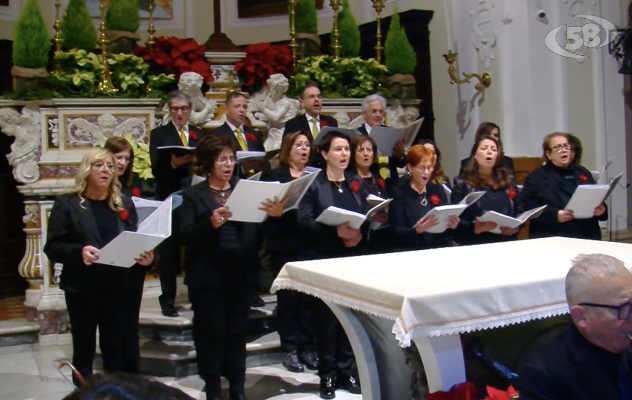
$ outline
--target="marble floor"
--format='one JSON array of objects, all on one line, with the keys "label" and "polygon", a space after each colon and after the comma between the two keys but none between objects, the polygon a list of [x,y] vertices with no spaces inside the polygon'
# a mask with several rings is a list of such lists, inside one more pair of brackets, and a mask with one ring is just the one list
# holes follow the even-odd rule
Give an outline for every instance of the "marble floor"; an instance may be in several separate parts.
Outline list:
[{"label": "marble floor", "polygon": [[[72,357],[72,346],[42,346],[36,344],[0,347],[0,400],[61,400],[74,389],[67,379],[70,375],[67,368],[60,373],[53,364],[54,359]],[[318,400],[318,377],[311,372],[298,374],[289,372],[279,365],[270,366],[251,368],[247,371],[246,393],[248,400],[263,400],[267,399],[282,400]],[[179,388],[197,400],[205,400],[207,396],[202,392],[203,382],[196,376],[181,378],[162,377],[157,379],[167,384]],[[343,391],[338,391],[335,399],[342,400],[361,399],[361,395],[353,395]]]}]

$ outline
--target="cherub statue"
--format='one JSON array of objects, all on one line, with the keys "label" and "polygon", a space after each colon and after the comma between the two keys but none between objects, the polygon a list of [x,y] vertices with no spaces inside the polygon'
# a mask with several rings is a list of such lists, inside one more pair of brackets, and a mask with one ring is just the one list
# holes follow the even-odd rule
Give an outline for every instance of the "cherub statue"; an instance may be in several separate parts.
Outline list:
[{"label": "cherub statue", "polygon": [[395,102],[390,109],[391,110],[387,109],[388,120],[389,122],[389,126],[395,128],[402,128],[406,127],[415,121],[419,115],[419,110],[415,107],[406,107],[405,109],[397,102]]},{"label": "cherub statue", "polygon": [[[213,122],[214,114],[217,107],[217,102],[206,98],[202,92],[201,88],[204,82],[202,76],[194,72],[185,72],[180,77],[178,85],[179,90],[186,92],[190,95],[192,103],[192,110],[189,119],[192,124],[202,128],[212,128],[217,125]],[[165,112],[163,119],[163,126],[171,121],[169,116],[168,103],[162,108]]]},{"label": "cherub statue", "polygon": [[267,81],[268,86],[264,89],[253,96],[249,103],[249,107],[247,115],[254,127],[259,127],[258,125],[267,123],[269,127],[268,134],[264,144],[266,151],[280,148],[285,124],[287,121],[296,116],[300,109],[298,101],[285,96],[289,87],[288,79],[282,74],[273,74]]},{"label": "cherub statue", "polygon": [[11,147],[11,153],[7,155],[8,162],[13,168],[13,173],[14,177],[18,182],[25,183],[35,183],[39,178],[39,167],[37,161],[41,143],[40,117],[39,112],[36,108],[25,106],[22,110],[21,114],[12,108],[6,108],[0,109],[0,129],[9,136],[14,136],[15,140]]}]

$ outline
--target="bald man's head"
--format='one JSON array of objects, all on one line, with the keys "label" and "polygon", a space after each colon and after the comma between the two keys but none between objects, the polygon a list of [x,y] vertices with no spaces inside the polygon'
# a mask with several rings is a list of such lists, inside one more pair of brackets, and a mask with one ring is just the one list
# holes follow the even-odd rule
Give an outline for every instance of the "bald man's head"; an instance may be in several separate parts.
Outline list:
[{"label": "bald man's head", "polygon": [[627,277],[632,279],[630,273],[626,268],[623,262],[611,256],[603,254],[583,254],[576,257],[572,262],[572,266],[567,274],[565,288],[567,301],[569,308],[583,302],[593,302],[604,299],[595,299],[594,296],[601,296],[605,292],[610,292],[608,282],[618,277]]}]

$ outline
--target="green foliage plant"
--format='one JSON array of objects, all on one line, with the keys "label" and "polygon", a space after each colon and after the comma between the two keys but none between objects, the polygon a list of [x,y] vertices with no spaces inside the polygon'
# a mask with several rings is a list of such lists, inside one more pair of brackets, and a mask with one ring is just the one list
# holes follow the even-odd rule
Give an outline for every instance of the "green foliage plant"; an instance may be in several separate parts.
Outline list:
[{"label": "green foliage plant", "polygon": [[[151,163],[149,151],[149,146],[145,143],[136,141],[131,134],[127,134],[123,137],[127,140],[131,147],[134,155],[134,162],[132,168],[132,172],[138,175],[142,180],[149,181],[154,179],[151,168]],[[102,141],[95,144],[95,147],[99,147],[103,148],[106,141]]]},{"label": "green foliage plant", "polygon": [[305,33],[318,34],[318,20],[315,0],[298,0],[295,10],[295,14],[296,18],[295,23],[295,28],[297,33]]},{"label": "green foliage plant", "polygon": [[399,14],[396,8],[391,18],[391,22],[384,46],[385,62],[390,74],[413,74],[417,63],[417,56],[412,46],[409,42],[405,30],[401,27]]},{"label": "green foliage plant", "polygon": [[81,49],[88,51],[93,51],[97,43],[97,32],[89,13],[84,0],[69,0],[69,2],[61,23],[61,34],[63,41],[62,46],[64,50]]},{"label": "green foliage plant", "polygon": [[[339,37],[339,42],[342,47],[341,52],[341,57],[357,57],[360,53],[361,40],[359,28],[356,20],[349,6],[349,0],[343,0],[342,4],[343,8],[338,15]],[[331,42],[334,42],[332,31],[331,38]]]},{"label": "green foliage plant", "polygon": [[105,23],[108,30],[135,32],[139,29],[140,24],[140,20],[138,0],[110,0],[110,4],[106,11],[105,18]]},{"label": "green foliage plant", "polygon": [[37,0],[27,0],[25,5],[16,23],[14,30],[13,52],[12,56],[14,65],[25,68],[43,68],[47,66],[48,62],[48,56],[51,46],[50,37]]}]

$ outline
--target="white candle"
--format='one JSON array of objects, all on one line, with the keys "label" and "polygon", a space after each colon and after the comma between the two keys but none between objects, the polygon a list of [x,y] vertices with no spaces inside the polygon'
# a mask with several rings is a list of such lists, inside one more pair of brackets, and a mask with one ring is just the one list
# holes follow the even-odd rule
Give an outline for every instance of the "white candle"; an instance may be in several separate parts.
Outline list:
[{"label": "white candle", "polygon": [[445,4],[445,13],[446,25],[448,44],[448,50],[451,51],[452,49],[453,42],[452,35],[452,26],[451,22],[452,18],[452,9],[451,4],[452,0],[444,0]]}]

